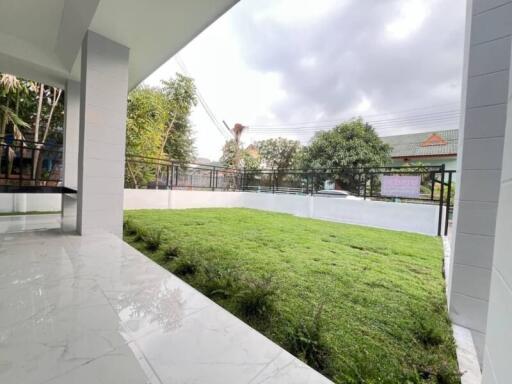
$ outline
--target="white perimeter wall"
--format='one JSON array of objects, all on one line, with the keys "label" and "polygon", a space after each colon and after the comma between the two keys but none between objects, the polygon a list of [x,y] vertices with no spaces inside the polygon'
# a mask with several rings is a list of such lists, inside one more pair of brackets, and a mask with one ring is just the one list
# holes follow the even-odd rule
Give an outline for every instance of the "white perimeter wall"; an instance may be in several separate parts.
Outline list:
[{"label": "white perimeter wall", "polygon": [[437,206],[418,204],[408,204],[363,200],[350,200],[337,198],[302,196],[283,194],[278,194],[243,192],[180,191],[176,190],[144,190],[126,189],[124,193],[124,209],[178,209],[224,207],[241,207],[293,214],[299,216],[397,230],[433,235],[437,235],[437,227],[439,210]]},{"label": "white perimeter wall", "polygon": [[31,211],[61,211],[61,194],[35,193],[34,194],[12,193],[0,193],[0,213],[28,212]]}]

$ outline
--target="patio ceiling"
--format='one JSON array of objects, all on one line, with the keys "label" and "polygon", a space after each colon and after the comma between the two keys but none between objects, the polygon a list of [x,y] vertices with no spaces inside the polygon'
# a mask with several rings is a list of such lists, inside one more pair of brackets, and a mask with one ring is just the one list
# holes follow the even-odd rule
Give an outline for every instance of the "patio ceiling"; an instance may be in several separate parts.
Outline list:
[{"label": "patio ceiling", "polygon": [[0,0],[0,71],[10,73],[62,87],[67,79],[80,80],[80,51],[82,39],[88,29],[130,48],[129,87],[133,88],[236,3],[238,0],[83,0]]}]

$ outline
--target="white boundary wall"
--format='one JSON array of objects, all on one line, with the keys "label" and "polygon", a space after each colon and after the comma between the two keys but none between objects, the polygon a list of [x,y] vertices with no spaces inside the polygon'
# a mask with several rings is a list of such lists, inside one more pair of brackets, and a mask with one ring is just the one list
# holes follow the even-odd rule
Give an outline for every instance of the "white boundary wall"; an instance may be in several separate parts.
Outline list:
[{"label": "white boundary wall", "polygon": [[247,192],[222,192],[200,191],[162,190],[145,190],[125,189],[124,196],[124,209],[174,209],[228,207],[240,207],[292,214],[298,216],[374,227],[433,235],[437,234],[439,206],[420,204],[405,204],[366,200],[351,200],[340,198]]},{"label": "white boundary wall", "polygon": [[12,213],[21,212],[19,213],[34,211],[61,211],[61,194],[35,193],[26,194],[24,193],[0,193],[0,213]]}]

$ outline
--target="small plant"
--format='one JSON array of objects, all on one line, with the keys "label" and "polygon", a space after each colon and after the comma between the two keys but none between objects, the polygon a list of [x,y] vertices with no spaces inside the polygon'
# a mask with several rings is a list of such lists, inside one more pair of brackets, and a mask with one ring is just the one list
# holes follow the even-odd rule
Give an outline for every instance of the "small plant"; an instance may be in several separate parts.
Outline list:
[{"label": "small plant", "polygon": [[143,229],[139,227],[136,227],[135,230],[135,234],[133,239],[136,243],[137,242],[143,241],[146,235],[146,231]]},{"label": "small plant", "polygon": [[427,347],[432,347],[437,346],[443,343],[443,330],[434,320],[426,318],[422,318],[415,323],[415,327],[414,333],[417,340]]},{"label": "small plant", "polygon": [[315,369],[325,374],[329,365],[329,357],[328,350],[322,336],[321,323],[320,315],[323,307],[321,305],[311,320],[302,319],[300,323],[289,328],[286,337],[286,344],[288,351]]},{"label": "small plant", "polygon": [[238,309],[243,317],[250,319],[264,319],[269,316],[273,309],[273,298],[276,292],[270,278],[266,278],[261,280],[245,280],[243,283],[244,288],[239,292],[237,293],[235,298]]},{"label": "small plant", "polygon": [[167,259],[172,260],[176,259],[177,258],[181,255],[181,251],[178,246],[170,245],[165,250],[164,254]]},{"label": "small plant", "polygon": [[150,230],[141,235],[142,239],[145,243],[148,250],[153,251],[154,251],[158,250],[161,244],[161,242],[162,230]]},{"label": "small plant", "polygon": [[125,219],[123,223],[123,227],[125,234],[131,236],[136,234],[137,232],[137,228],[136,224],[130,219],[128,218],[126,219]]},{"label": "small plant", "polygon": [[173,267],[173,273],[178,276],[183,277],[195,275],[199,268],[197,262],[193,259],[186,257],[179,257]]},{"label": "small plant", "polygon": [[234,271],[230,269],[221,269],[210,263],[204,264],[201,276],[198,280],[197,283],[201,291],[207,296],[213,299],[213,298],[226,299],[234,296],[239,290],[240,292],[239,279]]}]

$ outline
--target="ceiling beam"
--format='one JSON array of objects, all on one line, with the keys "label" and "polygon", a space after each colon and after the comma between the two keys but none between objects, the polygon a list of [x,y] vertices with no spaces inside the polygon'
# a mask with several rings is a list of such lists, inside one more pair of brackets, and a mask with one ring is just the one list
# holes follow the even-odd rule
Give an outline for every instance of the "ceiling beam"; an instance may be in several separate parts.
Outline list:
[{"label": "ceiling beam", "polygon": [[72,69],[80,49],[83,38],[89,27],[96,12],[100,0],[67,0],[64,6],[62,16],[55,48],[55,52],[69,73]]},{"label": "ceiling beam", "polygon": [[61,87],[65,84],[65,79],[69,76],[69,72],[63,67],[59,59],[55,54],[28,42],[9,35],[0,33],[0,47],[2,47],[0,54],[0,72],[8,73],[31,80],[42,82],[56,86]]}]

